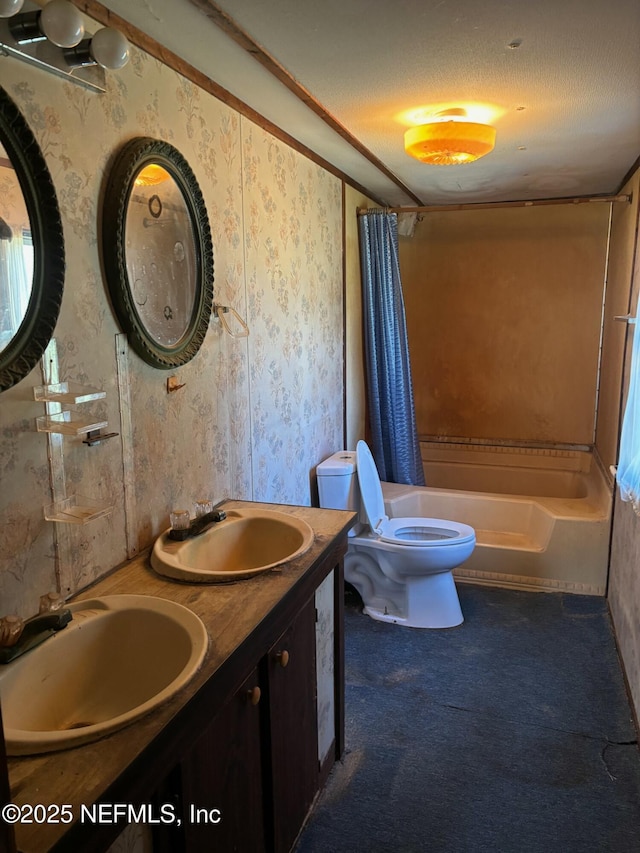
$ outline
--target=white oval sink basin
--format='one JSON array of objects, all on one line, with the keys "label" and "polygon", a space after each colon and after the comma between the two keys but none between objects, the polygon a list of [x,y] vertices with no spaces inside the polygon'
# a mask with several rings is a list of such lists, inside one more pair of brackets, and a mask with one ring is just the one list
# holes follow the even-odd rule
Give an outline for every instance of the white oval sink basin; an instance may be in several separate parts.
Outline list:
[{"label": "white oval sink basin", "polygon": [[313,529],[302,519],[274,510],[243,508],[228,510],[226,519],[211,525],[205,532],[181,542],[170,539],[167,531],[156,540],[151,555],[151,565],[159,574],[183,581],[211,583],[229,582],[251,578],[299,556],[309,549],[314,539]]},{"label": "white oval sink basin", "polygon": [[67,626],[11,663],[0,667],[0,693],[7,751],[11,755],[26,755],[63,749],[94,741],[121,728],[144,715],[171,697],[193,677],[201,665],[208,646],[208,635],[204,624],[192,611],[177,603],[151,596],[137,595],[113,595],[70,604],[73,618]]}]

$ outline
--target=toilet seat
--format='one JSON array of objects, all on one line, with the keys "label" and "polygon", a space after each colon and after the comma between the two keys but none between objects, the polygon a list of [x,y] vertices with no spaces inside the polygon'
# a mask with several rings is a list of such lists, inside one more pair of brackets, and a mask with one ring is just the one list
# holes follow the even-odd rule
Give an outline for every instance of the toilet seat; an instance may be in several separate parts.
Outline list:
[{"label": "toilet seat", "polygon": [[408,547],[439,548],[466,543],[475,539],[475,531],[467,525],[439,519],[421,517],[417,518],[407,517],[391,518],[385,517],[375,532],[381,540],[390,543]]},{"label": "toilet seat", "polygon": [[421,517],[389,518],[385,511],[383,494],[379,475],[370,449],[364,441],[359,441],[356,448],[357,462],[357,472],[362,500],[371,530],[384,542],[406,547],[441,548],[453,545],[460,545],[475,540],[475,531],[469,525],[445,520]]}]

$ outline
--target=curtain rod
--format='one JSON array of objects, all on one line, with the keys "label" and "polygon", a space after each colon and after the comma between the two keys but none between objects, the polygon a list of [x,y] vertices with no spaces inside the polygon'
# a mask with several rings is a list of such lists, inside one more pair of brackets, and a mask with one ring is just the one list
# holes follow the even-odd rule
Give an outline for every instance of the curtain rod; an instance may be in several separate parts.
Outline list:
[{"label": "curtain rod", "polygon": [[[602,202],[610,203],[617,202],[623,202],[632,203],[632,194],[620,194],[622,195],[608,196],[540,199],[532,200],[458,204],[411,207],[389,207],[381,208],[384,212],[407,213],[420,213],[502,208],[515,207],[528,207],[548,205],[575,204]],[[363,215],[370,212],[369,208],[364,207],[357,210],[357,215]]]}]

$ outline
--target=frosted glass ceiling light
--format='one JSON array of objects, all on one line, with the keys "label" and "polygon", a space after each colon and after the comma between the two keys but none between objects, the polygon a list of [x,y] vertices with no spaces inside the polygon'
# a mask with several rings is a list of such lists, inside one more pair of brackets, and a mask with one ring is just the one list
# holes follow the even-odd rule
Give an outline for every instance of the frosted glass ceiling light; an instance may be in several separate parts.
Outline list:
[{"label": "frosted glass ceiling light", "polygon": [[433,121],[411,128],[405,132],[404,141],[406,152],[422,162],[433,165],[453,165],[470,163],[491,152],[495,146],[496,130],[489,125],[468,121],[464,110],[452,109],[437,115]]}]

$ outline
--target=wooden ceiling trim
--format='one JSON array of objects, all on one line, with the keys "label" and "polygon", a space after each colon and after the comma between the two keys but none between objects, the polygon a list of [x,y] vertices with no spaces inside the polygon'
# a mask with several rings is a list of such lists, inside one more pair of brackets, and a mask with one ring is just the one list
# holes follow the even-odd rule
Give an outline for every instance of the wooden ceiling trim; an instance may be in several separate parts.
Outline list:
[{"label": "wooden ceiling trim", "polygon": [[193,83],[295,150],[308,158],[327,171],[378,203],[384,204],[383,200],[370,190],[357,182],[350,176],[299,141],[189,63],[142,31],[104,6],[97,0],[72,0],[75,6],[102,25],[114,27],[121,31],[131,43],[182,75]]}]

